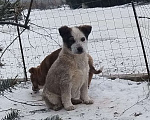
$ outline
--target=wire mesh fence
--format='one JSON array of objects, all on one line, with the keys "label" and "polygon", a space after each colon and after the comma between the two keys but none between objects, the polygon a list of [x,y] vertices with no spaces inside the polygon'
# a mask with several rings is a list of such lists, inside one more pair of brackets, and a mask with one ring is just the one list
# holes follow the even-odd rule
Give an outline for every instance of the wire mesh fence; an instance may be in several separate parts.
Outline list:
[{"label": "wire mesh fence", "polygon": [[[27,72],[30,67],[34,67],[39,65],[43,59],[53,51],[61,47],[62,43],[61,38],[58,33],[58,28],[64,25],[71,26],[76,26],[83,25],[87,24],[92,26],[92,32],[89,37],[88,44],[88,50],[89,54],[93,57],[94,62],[94,66],[98,69],[104,65],[103,75],[126,74],[132,74],[147,73],[146,68],[142,50],[136,23],[135,20],[131,3],[129,3],[122,5],[116,6],[108,0],[108,6],[104,4],[101,0],[93,1],[89,1],[81,3],[76,2],[75,4],[66,5],[64,1],[54,1],[53,5],[51,0],[47,0],[46,5],[41,1],[38,3],[34,1],[33,4],[34,8],[40,7],[37,9],[32,9],[30,16],[30,22],[29,20],[30,29],[22,32],[21,36],[26,68]],[[14,39],[18,36],[17,33],[16,26],[8,25],[1,25],[0,28],[0,44],[4,51],[7,47],[7,51],[0,53],[1,57],[1,61],[4,65],[0,70],[0,79],[13,78],[16,76],[19,78],[24,78],[24,72],[22,62],[21,54],[18,39]],[[150,63],[149,58],[149,21],[149,4],[139,3],[135,2],[136,9],[144,43],[148,60],[148,63]],[[21,13],[26,17],[27,11],[26,9]],[[18,22],[23,23],[25,19],[23,19]],[[24,28],[20,28],[20,32],[24,30]],[[24,5],[30,5],[25,3],[23,0]],[[99,4],[101,6],[95,6]],[[100,75],[96,77],[100,77]],[[29,72],[28,75],[29,78]]]}]

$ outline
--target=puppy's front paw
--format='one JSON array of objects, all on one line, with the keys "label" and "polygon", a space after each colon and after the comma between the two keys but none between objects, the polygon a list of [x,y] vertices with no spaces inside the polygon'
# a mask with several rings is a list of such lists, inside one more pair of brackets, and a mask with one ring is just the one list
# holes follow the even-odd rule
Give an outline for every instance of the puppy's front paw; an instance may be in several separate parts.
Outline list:
[{"label": "puppy's front paw", "polygon": [[32,87],[32,89],[34,92],[35,93],[39,92],[40,89],[37,87]]},{"label": "puppy's front paw", "polygon": [[70,111],[75,109],[76,108],[73,104],[72,106],[66,107],[64,108],[68,111]]},{"label": "puppy's front paw", "polygon": [[95,102],[92,100],[88,100],[83,102],[85,104],[93,104]]},{"label": "puppy's front paw", "polygon": [[56,111],[57,111],[63,108],[63,106],[61,105],[55,105],[55,107],[54,105],[52,109]]}]

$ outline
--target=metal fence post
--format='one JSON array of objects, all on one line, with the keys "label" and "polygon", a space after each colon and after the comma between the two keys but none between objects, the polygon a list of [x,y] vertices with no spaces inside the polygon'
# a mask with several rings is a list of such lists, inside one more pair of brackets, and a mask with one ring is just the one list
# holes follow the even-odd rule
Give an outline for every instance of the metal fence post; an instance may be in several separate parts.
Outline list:
[{"label": "metal fence post", "polygon": [[[19,26],[17,26],[17,30],[19,41],[19,42],[21,53],[23,65],[24,70],[25,80],[26,82],[28,80],[27,77],[26,67],[24,57],[23,49],[21,39]],[[16,23],[18,23],[18,17],[16,15]]]},{"label": "metal fence post", "polygon": [[133,0],[132,3],[131,1],[133,10],[136,23],[139,35],[142,48],[145,62],[148,75],[148,82],[150,82],[150,76],[148,63],[146,54],[144,45],[142,37],[140,28],[137,16],[134,4]]}]

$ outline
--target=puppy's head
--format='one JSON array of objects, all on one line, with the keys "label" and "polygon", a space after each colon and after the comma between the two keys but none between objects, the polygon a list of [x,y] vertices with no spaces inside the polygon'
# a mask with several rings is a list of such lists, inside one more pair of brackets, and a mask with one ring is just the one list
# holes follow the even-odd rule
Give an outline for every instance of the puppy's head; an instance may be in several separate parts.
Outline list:
[{"label": "puppy's head", "polygon": [[33,67],[29,69],[29,74],[30,72],[32,76],[32,74],[37,74],[37,70],[38,66],[37,68]]},{"label": "puppy's head", "polygon": [[34,91],[38,91],[39,90],[38,85],[38,72],[37,71],[38,67],[36,68],[33,67],[29,69],[29,73],[31,73],[30,77],[32,84],[32,90]]},{"label": "puppy's head", "polygon": [[88,37],[91,31],[92,27],[89,25],[84,25],[82,26],[72,27],[72,28],[65,26],[61,26],[63,27],[59,28],[59,32],[63,40],[64,46],[64,47],[68,48],[71,52],[73,54],[81,54],[85,52],[86,52],[87,48],[87,43]]}]

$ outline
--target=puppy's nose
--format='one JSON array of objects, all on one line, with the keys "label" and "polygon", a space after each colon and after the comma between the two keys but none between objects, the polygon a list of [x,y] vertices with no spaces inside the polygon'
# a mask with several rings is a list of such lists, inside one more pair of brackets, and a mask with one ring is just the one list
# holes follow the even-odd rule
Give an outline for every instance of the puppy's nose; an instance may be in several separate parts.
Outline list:
[{"label": "puppy's nose", "polygon": [[77,49],[79,53],[82,53],[83,52],[83,48],[82,47],[78,47]]}]

